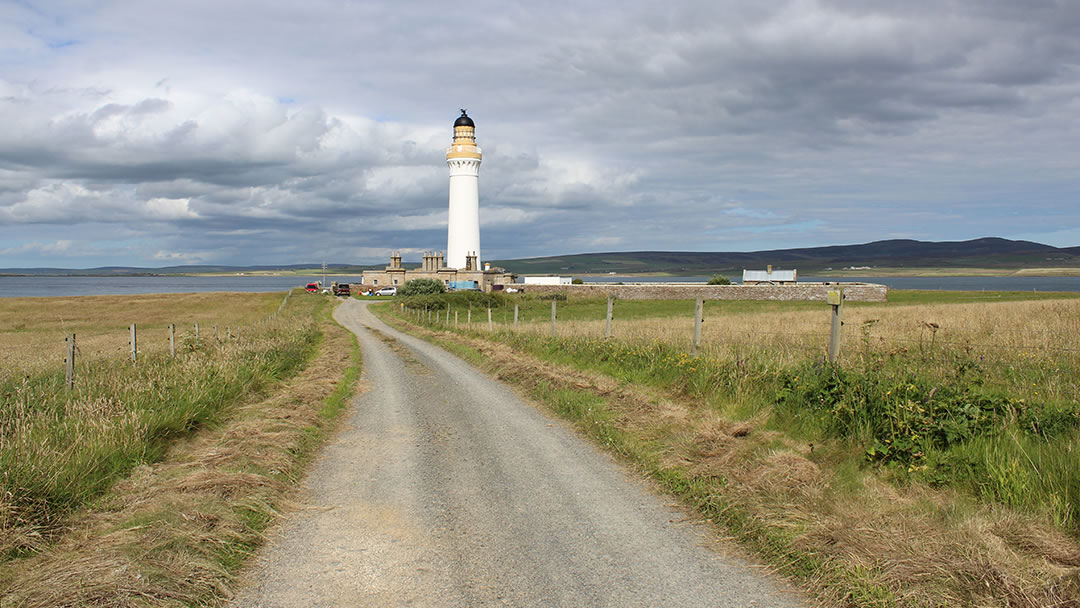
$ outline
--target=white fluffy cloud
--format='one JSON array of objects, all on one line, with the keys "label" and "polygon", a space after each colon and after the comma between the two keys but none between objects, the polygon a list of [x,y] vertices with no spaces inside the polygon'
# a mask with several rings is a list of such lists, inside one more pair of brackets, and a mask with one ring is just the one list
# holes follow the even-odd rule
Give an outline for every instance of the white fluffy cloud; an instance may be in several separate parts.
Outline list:
[{"label": "white fluffy cloud", "polygon": [[930,239],[1017,236],[1070,246],[1076,234],[1059,227],[1080,224],[1077,183],[1080,93],[1080,7],[1050,0],[929,2],[798,0],[775,2],[548,4],[482,1],[458,8],[435,2],[352,5],[316,0],[299,5],[280,2],[50,3],[46,9],[11,3],[0,7],[0,250],[0,266],[208,263],[372,262],[393,250],[444,249],[447,179],[443,156],[458,106],[470,108],[486,158],[481,170],[482,242],[486,259],[610,249],[754,249],[859,242],[902,235]]}]

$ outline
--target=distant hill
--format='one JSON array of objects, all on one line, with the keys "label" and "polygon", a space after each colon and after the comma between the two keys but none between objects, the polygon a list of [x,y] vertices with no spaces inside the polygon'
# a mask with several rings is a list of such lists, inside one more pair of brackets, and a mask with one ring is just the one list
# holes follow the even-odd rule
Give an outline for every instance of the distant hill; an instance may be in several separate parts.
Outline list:
[{"label": "distant hill", "polygon": [[797,269],[803,274],[855,267],[869,267],[877,269],[954,268],[1016,269],[1025,268],[1080,267],[1080,247],[1060,248],[1033,242],[989,237],[957,242],[932,242],[902,239],[878,241],[865,244],[746,252],[663,252],[659,251],[592,253],[522,259],[497,260],[492,263],[519,274],[606,273],[626,274],[647,272],[698,275],[717,273],[739,274],[744,269],[762,269],[771,264],[774,268]]},{"label": "distant hill", "polygon": [[[1058,248],[1033,242],[990,237],[958,242],[932,242],[912,240],[883,240],[864,244],[745,252],[668,252],[658,251],[591,253],[492,261],[496,265],[518,274],[667,273],[678,275],[740,274],[743,269],[763,269],[770,264],[779,269],[797,269],[802,275],[854,267],[870,267],[874,269],[967,268],[1000,269],[1080,267],[1080,247]],[[0,275],[151,276],[216,273],[252,273],[308,271],[312,274],[322,274],[321,263],[306,264],[239,266],[213,265],[190,265],[155,268],[125,267],[102,267],[89,269],[23,268],[0,269]],[[327,264],[327,274],[350,274],[384,266],[372,265]]]}]

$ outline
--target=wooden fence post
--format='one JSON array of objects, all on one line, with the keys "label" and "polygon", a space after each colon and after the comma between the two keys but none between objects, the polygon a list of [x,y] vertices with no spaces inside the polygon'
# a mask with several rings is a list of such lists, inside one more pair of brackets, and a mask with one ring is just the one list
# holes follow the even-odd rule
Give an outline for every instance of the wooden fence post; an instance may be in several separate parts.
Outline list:
[{"label": "wooden fence post", "polygon": [[514,307],[513,326],[515,333],[518,329],[519,309],[519,304],[515,303]]},{"label": "wooden fence post", "polygon": [[65,339],[66,343],[65,374],[65,385],[69,391],[73,389],[74,385],[74,368],[76,349],[76,334],[72,333]]},{"label": "wooden fence post", "polygon": [[606,319],[605,338],[611,338],[612,332],[613,303],[613,296],[608,295],[607,300]]},{"label": "wooden fence post", "polygon": [[169,327],[170,354],[173,359],[176,355],[175,340],[175,324],[170,324]]},{"label": "wooden fence post", "polygon": [[232,340],[231,327],[227,326],[226,329],[226,338],[227,342]]},{"label": "wooden fence post", "polygon": [[454,314],[454,324],[455,328],[457,328],[459,324],[458,313],[455,309]]},{"label": "wooden fence post", "polygon": [[470,308],[468,309],[467,318],[467,324],[471,329],[471,305],[470,303]]},{"label": "wooden fence post", "polygon": [[552,338],[556,337],[556,301],[553,296],[551,303],[551,329],[550,334]]},{"label": "wooden fence post", "polygon": [[198,347],[198,344],[200,336],[199,327],[199,323],[195,322],[194,326],[195,338],[195,346]]},{"label": "wooden fence post", "polygon": [[130,324],[130,336],[131,358],[134,366],[137,360],[137,339],[136,324]]},{"label": "wooden fence post", "polygon": [[695,313],[693,340],[691,352],[691,356],[696,356],[698,348],[700,344],[701,336],[701,328],[703,320],[703,298],[700,297],[695,300]]},{"label": "wooden fence post", "polygon": [[450,308],[451,307],[447,306],[445,319],[445,323],[444,323],[447,327],[449,326],[450,316]]},{"label": "wooden fence post", "polygon": [[487,308],[488,326],[488,331],[491,332],[493,331],[492,316],[492,311],[490,307]]},{"label": "wooden fence post", "polygon": [[840,330],[842,325],[841,312],[844,296],[842,288],[834,290],[830,290],[827,295],[827,300],[831,307],[830,318],[831,316],[831,326],[829,348],[828,355],[830,363],[836,363],[838,358],[840,342]]}]

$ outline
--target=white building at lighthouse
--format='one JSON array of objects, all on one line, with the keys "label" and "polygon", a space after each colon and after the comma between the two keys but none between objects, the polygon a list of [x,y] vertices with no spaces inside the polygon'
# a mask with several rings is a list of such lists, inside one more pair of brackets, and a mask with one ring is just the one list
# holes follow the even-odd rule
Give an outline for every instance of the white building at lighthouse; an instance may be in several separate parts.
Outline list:
[{"label": "white building at lighthouse", "polygon": [[477,270],[480,258],[478,181],[479,169],[482,159],[482,151],[476,144],[474,123],[463,108],[454,125],[454,134],[452,145],[446,149],[446,158],[450,176],[447,250],[445,261],[450,268]]}]

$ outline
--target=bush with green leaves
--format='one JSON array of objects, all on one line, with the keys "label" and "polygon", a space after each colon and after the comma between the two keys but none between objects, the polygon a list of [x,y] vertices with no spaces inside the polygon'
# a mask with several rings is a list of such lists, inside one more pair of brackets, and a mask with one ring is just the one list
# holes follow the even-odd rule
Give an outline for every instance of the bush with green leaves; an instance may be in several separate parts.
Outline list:
[{"label": "bush with green leaves", "polygon": [[398,296],[409,296],[439,294],[446,292],[446,287],[443,282],[437,279],[429,278],[418,278],[407,281],[398,291]]},{"label": "bush with green leaves", "polygon": [[510,300],[508,296],[495,293],[488,293],[472,290],[466,290],[435,294],[427,294],[407,296],[401,299],[402,304],[409,309],[421,309],[444,310],[449,307],[454,308],[500,308],[506,305]]},{"label": "bush with green leaves", "polygon": [[709,279],[707,283],[709,285],[731,285],[732,283],[730,279],[726,275],[716,274]]},{"label": "bush with green leaves", "polygon": [[580,285],[584,284],[584,280],[580,278],[573,278],[571,282],[572,284],[576,285]]}]

